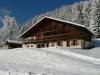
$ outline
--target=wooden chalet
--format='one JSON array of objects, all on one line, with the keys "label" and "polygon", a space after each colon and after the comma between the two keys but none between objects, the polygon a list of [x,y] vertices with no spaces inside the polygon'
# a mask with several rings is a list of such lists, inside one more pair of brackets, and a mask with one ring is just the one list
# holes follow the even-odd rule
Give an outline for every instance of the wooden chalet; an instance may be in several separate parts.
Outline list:
[{"label": "wooden chalet", "polygon": [[91,48],[93,45],[92,41],[92,37],[95,35],[85,27],[85,26],[71,22],[58,19],[50,17],[45,16],[45,17],[42,18],[42,19],[32,26],[22,34],[21,33],[20,37],[23,38],[23,47],[31,47],[36,48],[51,47],[62,47],[77,48]]}]

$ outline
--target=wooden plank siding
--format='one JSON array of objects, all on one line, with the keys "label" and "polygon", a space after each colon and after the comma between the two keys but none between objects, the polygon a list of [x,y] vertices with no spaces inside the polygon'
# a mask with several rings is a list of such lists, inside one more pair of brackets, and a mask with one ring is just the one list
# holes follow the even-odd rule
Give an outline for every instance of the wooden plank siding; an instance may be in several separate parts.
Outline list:
[{"label": "wooden plank siding", "polygon": [[31,39],[32,42],[41,42],[54,41],[61,40],[76,39],[81,39],[90,40],[91,36],[89,35],[91,34],[85,33],[84,29],[82,32],[81,29],[73,26],[73,27],[69,25],[60,24],[55,22],[50,22],[52,23],[47,23],[47,26],[46,24],[44,25],[38,26],[38,28],[35,34],[34,32],[34,36],[30,36],[33,37],[35,36],[36,38],[35,39]]},{"label": "wooden plank siding", "polygon": [[33,44],[37,44],[38,45],[40,43],[46,43],[44,44],[52,42],[56,42],[63,41],[61,42],[65,41],[65,42],[69,40],[71,41],[72,40],[74,42],[73,40],[77,40],[82,42],[83,40],[87,42],[91,42],[91,40],[93,36],[93,35],[89,30],[84,27],[72,24],[72,23],[63,22],[56,20],[48,18],[45,18],[39,22],[34,26],[30,29],[24,34],[22,36],[24,39],[24,44],[31,44],[29,43]]}]

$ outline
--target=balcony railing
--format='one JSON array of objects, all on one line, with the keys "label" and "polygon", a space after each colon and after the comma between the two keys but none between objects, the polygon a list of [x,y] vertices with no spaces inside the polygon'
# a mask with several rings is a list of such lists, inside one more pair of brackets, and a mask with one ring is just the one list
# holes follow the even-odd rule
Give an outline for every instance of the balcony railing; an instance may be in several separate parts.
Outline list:
[{"label": "balcony railing", "polygon": [[79,38],[81,37],[76,34],[74,35],[66,33],[65,33],[64,34],[60,34],[48,36],[40,37],[39,38],[37,37],[33,38],[35,37],[30,37],[24,40],[24,43],[30,43],[43,42],[54,41],[61,40],[65,40],[63,39],[67,40],[65,39],[75,38],[75,36],[79,37]]}]

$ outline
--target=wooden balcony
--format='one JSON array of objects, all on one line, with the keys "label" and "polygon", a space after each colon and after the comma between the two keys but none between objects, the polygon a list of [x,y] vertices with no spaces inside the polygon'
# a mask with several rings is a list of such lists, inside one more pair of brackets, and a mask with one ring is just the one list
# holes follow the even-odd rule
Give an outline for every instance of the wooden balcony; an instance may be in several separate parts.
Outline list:
[{"label": "wooden balcony", "polygon": [[25,39],[22,41],[25,43],[32,43],[33,39],[34,41],[33,37],[29,37]]},{"label": "wooden balcony", "polygon": [[85,39],[85,36],[83,35],[80,36],[77,32],[77,34],[69,33],[64,33],[62,34],[53,35],[49,36],[45,36],[34,38],[35,37],[30,37],[24,40],[24,43],[34,43],[43,42],[56,41],[62,40],[75,39],[83,39],[81,38]]}]

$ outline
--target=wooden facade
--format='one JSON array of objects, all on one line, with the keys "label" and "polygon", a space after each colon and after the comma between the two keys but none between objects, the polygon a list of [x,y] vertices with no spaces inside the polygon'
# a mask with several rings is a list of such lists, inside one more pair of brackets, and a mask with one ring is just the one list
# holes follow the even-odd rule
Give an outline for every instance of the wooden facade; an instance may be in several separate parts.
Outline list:
[{"label": "wooden facade", "polygon": [[94,35],[86,28],[85,27],[78,24],[65,21],[49,17],[45,17],[42,19],[34,25],[31,27],[20,36],[24,39],[23,42],[23,47],[33,47],[37,48],[46,47],[65,47],[80,48],[90,48],[92,45],[92,38]]}]

